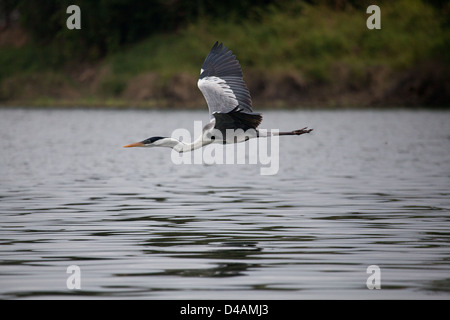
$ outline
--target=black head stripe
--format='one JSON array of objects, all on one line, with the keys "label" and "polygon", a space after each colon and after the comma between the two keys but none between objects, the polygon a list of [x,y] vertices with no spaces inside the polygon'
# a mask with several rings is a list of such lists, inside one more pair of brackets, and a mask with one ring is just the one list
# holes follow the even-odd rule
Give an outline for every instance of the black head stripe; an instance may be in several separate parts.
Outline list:
[{"label": "black head stripe", "polygon": [[156,141],[164,138],[165,137],[161,137],[157,136],[159,137],[152,137],[147,139],[141,142],[145,144],[150,144],[155,142]]}]

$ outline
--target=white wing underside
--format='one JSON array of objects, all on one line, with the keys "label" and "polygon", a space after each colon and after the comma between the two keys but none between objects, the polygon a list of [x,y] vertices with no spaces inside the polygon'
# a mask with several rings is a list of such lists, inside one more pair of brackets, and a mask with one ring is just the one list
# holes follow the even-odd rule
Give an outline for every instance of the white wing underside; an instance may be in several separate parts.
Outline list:
[{"label": "white wing underside", "polygon": [[213,113],[218,112],[228,112],[232,110],[239,105],[239,103],[233,91],[230,87],[225,80],[215,76],[209,76],[198,80],[197,84],[200,90],[204,96],[207,102],[211,117],[213,117]]}]

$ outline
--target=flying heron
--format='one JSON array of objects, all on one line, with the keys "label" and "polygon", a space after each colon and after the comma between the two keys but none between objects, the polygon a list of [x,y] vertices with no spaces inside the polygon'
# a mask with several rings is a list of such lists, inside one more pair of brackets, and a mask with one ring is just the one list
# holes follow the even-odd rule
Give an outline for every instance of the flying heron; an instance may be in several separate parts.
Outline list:
[{"label": "flying heron", "polygon": [[266,137],[272,135],[300,135],[313,131],[306,127],[302,129],[286,132],[275,132],[267,131],[263,133],[257,130],[262,120],[262,114],[253,112],[250,93],[244,81],[241,67],[235,55],[220,43],[216,42],[203,63],[197,85],[205,98],[209,109],[211,120],[203,129],[200,137],[191,143],[187,143],[170,137],[152,137],[142,141],[126,145],[123,147],[169,147],[178,152],[183,152],[195,150],[211,143],[236,143],[245,141],[252,138]]}]

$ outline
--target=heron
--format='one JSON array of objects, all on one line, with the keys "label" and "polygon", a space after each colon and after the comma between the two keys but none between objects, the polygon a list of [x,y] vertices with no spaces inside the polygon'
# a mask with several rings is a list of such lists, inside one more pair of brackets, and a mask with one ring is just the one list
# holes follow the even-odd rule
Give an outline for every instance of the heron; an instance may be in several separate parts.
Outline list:
[{"label": "heron", "polygon": [[168,147],[178,152],[186,152],[201,148],[212,143],[239,143],[249,139],[277,135],[281,136],[294,135],[300,135],[311,132],[313,129],[304,128],[287,132],[273,131],[263,131],[257,129],[262,121],[262,114],[253,112],[250,93],[243,78],[242,68],[232,51],[217,41],[213,46],[202,65],[197,85],[206,100],[209,109],[210,121],[203,127],[201,136],[189,143],[170,137],[157,136],[123,146],[127,148],[132,147]]}]

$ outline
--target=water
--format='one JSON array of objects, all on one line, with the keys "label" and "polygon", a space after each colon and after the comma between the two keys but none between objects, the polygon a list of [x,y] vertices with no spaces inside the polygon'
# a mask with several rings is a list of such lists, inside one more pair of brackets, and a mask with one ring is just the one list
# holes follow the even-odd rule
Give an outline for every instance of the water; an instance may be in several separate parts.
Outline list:
[{"label": "water", "polygon": [[[160,135],[169,136],[175,128],[193,129],[193,120],[208,120],[207,112],[184,112],[73,110],[0,110],[0,299],[105,298],[186,299],[381,299],[450,298],[450,113],[442,111],[340,111],[264,112],[264,127],[285,129],[314,128],[313,134],[297,137],[281,137],[280,142],[280,168],[276,175],[265,176],[259,175],[261,165],[176,165],[171,162],[169,149],[121,148],[125,144]],[[69,265],[78,265],[81,271],[81,289],[70,290],[66,284]],[[381,289],[368,290],[367,283],[369,265],[379,266]]]}]

